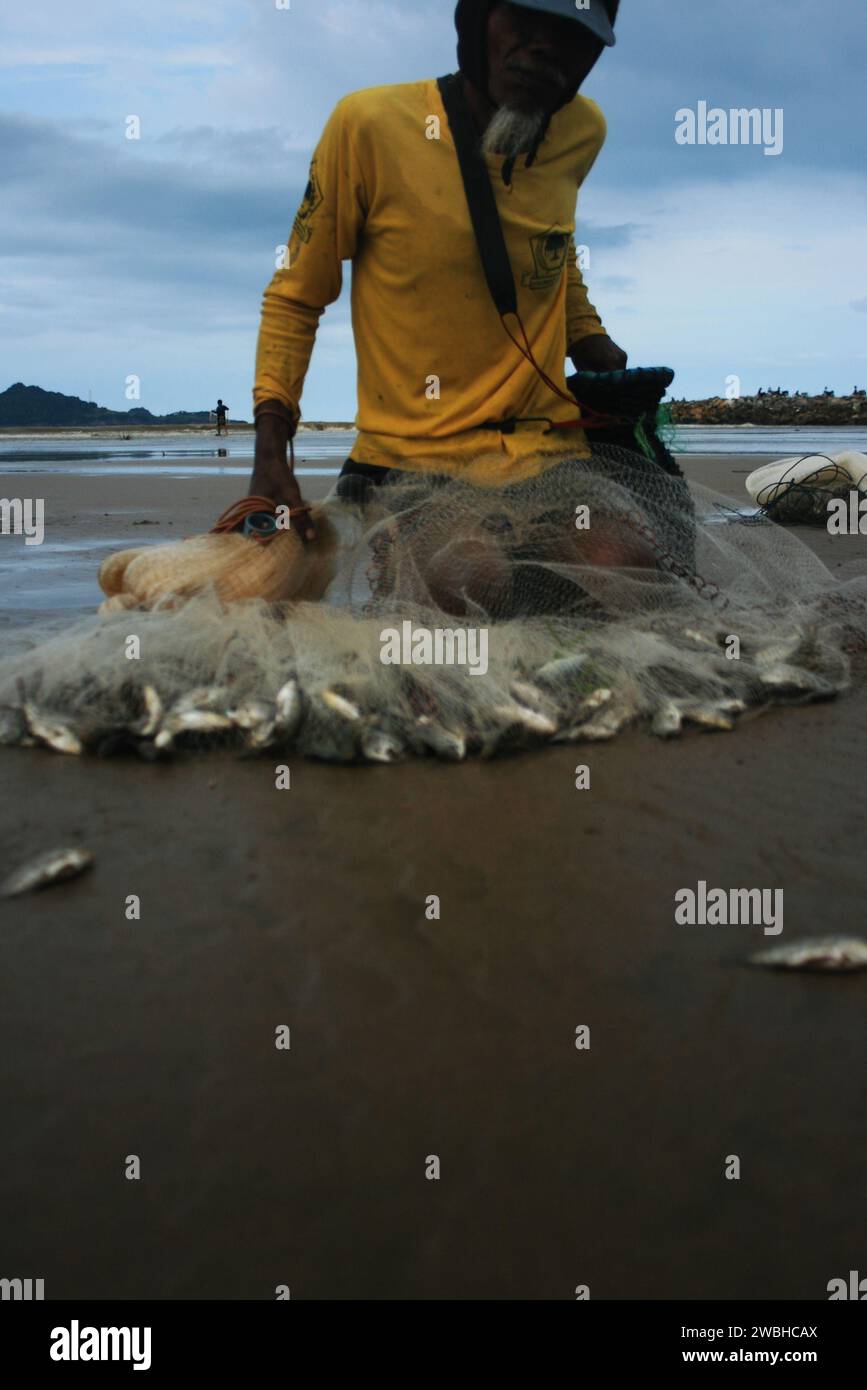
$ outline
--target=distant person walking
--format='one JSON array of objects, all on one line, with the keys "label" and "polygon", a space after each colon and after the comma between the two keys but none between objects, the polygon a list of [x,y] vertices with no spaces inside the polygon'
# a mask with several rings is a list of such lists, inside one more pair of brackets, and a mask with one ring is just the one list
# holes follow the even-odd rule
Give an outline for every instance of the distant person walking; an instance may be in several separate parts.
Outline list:
[{"label": "distant person walking", "polygon": [[224,432],[228,433],[228,426],[227,422],[228,412],[228,407],[223,403],[222,399],[218,399],[215,412],[217,419],[217,428],[216,432],[217,436]]}]

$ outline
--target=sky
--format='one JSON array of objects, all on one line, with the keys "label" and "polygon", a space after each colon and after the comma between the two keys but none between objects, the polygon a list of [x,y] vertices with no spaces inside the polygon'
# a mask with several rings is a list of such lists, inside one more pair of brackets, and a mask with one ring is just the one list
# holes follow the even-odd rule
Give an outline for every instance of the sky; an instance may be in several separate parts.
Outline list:
[{"label": "sky", "polygon": [[[302,197],[313,147],[336,100],[357,88],[440,75],[456,68],[452,0],[93,0],[44,0],[26,7],[2,0],[0,22],[0,390],[19,380],[121,409],[141,405],[156,413],[211,408],[220,395],[238,418],[252,419],[251,391],[261,298]],[[580,195],[576,241],[590,248],[585,280],[606,327],[636,366],[666,364],[677,370],[673,396],[722,396],[734,377],[744,395],[767,386],[816,391],[867,386],[867,132],[863,94],[867,4],[853,0],[622,0],[617,45],[606,52],[582,90],[601,104],[608,123],[608,140]],[[301,408],[308,420],[351,420],[355,413],[355,362],[349,314],[347,273],[344,294],[322,320]],[[782,110],[782,151],[768,156],[761,144],[683,144],[675,136],[702,101],[708,108]],[[131,375],[141,380],[140,400],[124,394]],[[130,116],[139,121],[140,139],[127,139]]]}]

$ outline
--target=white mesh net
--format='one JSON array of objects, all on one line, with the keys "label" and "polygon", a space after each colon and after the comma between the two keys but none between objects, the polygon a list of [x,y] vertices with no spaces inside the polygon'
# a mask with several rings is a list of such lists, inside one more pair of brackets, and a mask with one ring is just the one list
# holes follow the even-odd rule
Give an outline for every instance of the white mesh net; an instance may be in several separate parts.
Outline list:
[{"label": "white mesh net", "polygon": [[[209,590],[181,604],[96,618],[0,660],[0,737],[7,742],[44,742],[63,751],[123,752],[162,757],[186,748],[285,749],[335,761],[392,761],[412,755],[489,756],[549,742],[606,739],[639,720],[659,736],[673,736],[690,726],[729,730],[743,717],[773,705],[832,697],[848,684],[848,649],[860,648],[867,630],[867,578],[838,583],[812,551],[778,525],[738,517],[730,503],[623,449],[599,445],[590,461],[558,464],[531,481],[496,489],[407,473],[350,501],[333,493],[320,508],[339,534],[334,577],[321,601],[272,604],[254,600],[224,606]],[[129,636],[138,638],[138,656],[129,659]]]}]

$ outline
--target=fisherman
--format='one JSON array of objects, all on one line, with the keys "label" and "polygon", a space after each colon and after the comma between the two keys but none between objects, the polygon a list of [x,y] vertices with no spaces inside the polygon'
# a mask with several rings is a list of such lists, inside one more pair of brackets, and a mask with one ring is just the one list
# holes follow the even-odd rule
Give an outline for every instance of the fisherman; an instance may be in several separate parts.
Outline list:
[{"label": "fisherman", "polygon": [[[358,438],[338,484],[339,495],[363,502],[373,484],[413,471],[502,486],[533,477],[565,459],[589,459],[591,450],[566,385],[565,357],[579,370],[616,371],[626,366],[627,355],[609,336],[591,302],[575,257],[575,199],[604,142],[606,125],[598,105],[578,92],[607,46],[612,46],[619,0],[517,0],[459,0],[456,11],[460,88],[487,166],[517,291],[518,310],[531,350],[530,358],[510,338],[490,296],[441,89],[434,79],[353,92],[337,104],[315,152],[304,197],[294,223],[285,263],[264,291],[253,398],[257,448],[250,492],[296,509],[304,507],[298,483],[286,459],[287,443],[298,427],[302,390],[321,313],[341,294],[343,261],[352,261],[352,319],[358,363]],[[609,537],[599,563],[638,563],[634,539],[612,556]],[[316,534],[311,520],[299,523],[306,539]]]},{"label": "fisherman", "polygon": [[227,425],[228,407],[223,403],[222,399],[218,399],[215,412],[217,421],[217,428],[216,433],[218,436],[224,431],[228,433]]}]

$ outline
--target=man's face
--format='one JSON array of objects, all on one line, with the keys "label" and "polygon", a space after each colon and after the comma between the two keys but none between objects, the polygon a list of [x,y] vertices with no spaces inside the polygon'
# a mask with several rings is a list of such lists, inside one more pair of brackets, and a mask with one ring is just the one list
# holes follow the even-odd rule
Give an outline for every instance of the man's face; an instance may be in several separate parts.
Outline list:
[{"label": "man's face", "polygon": [[573,20],[521,7],[506,0],[499,0],[490,13],[488,24],[488,91],[494,105],[524,112],[552,112],[562,100],[565,92],[571,92],[585,79],[599,57],[602,46],[584,25]]}]

